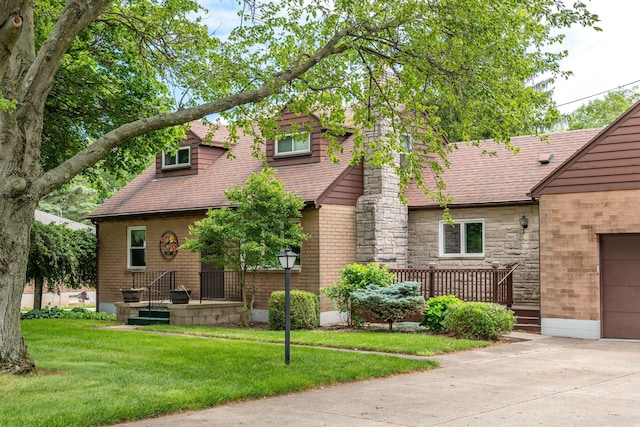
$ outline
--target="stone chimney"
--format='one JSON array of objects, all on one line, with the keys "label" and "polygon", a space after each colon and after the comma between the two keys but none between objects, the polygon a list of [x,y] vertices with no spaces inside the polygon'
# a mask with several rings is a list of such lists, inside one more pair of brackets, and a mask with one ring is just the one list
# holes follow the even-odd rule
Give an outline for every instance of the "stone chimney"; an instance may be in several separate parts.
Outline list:
[{"label": "stone chimney", "polygon": [[[375,167],[367,165],[368,156],[364,162],[364,185],[363,194],[358,200],[356,206],[356,234],[357,238],[356,259],[358,263],[376,262],[392,268],[407,268],[408,236],[408,208],[399,200],[399,178],[391,166]],[[385,120],[378,120],[374,128],[367,132],[366,139],[367,147],[370,142],[379,140],[386,134],[391,133],[391,128]],[[400,154],[396,153],[394,160],[398,165],[400,161]]]}]

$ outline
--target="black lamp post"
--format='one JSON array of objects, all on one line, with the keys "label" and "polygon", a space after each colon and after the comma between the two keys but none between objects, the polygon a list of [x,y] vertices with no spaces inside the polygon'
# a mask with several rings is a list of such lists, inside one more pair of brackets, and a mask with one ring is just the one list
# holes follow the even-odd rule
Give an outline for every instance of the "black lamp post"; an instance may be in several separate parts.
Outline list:
[{"label": "black lamp post", "polygon": [[294,253],[289,248],[285,248],[278,256],[279,261],[282,267],[285,271],[285,364],[290,365],[290,270],[294,267],[298,254]]}]

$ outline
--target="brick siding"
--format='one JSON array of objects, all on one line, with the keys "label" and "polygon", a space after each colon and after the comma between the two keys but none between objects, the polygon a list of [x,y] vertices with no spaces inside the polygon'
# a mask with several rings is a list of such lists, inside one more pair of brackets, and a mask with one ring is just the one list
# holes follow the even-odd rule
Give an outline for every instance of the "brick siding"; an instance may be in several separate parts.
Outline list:
[{"label": "brick siding", "polygon": [[599,251],[598,234],[640,233],[640,217],[637,212],[640,207],[640,190],[635,190],[549,195],[542,195],[540,202],[540,212],[541,232],[540,236],[541,288],[541,317],[546,318],[589,320],[600,320],[601,316],[600,300]]}]

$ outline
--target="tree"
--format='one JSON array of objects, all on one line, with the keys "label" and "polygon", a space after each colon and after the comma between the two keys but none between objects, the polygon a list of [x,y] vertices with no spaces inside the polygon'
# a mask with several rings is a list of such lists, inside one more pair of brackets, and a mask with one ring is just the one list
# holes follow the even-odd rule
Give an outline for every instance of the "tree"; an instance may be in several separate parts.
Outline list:
[{"label": "tree", "polygon": [[231,207],[208,210],[207,217],[190,227],[190,233],[196,239],[187,239],[183,247],[192,251],[207,254],[200,261],[214,264],[218,268],[228,268],[239,273],[239,278],[243,302],[242,325],[249,325],[252,316],[255,297],[260,285],[256,281],[258,272],[268,269],[281,269],[277,256],[284,248],[299,247],[306,236],[297,222],[288,219],[298,218],[305,202],[294,194],[285,192],[283,184],[274,178],[275,170],[267,168],[260,173],[252,173],[242,188],[236,186],[224,192]]},{"label": "tree", "polygon": [[95,287],[96,271],[96,251],[97,241],[95,235],[87,230],[73,230],[63,225],[58,225],[53,223],[45,225],[37,221],[32,224],[31,239],[27,269],[27,280],[33,280],[34,286],[34,309],[41,309],[43,288],[46,282],[49,293],[58,290],[60,285],[66,285],[72,288],[78,288],[82,286]]},{"label": "tree", "polygon": [[568,130],[573,130],[603,127],[609,124],[618,117],[640,98],[640,94],[634,89],[621,89],[610,92],[602,99],[598,99],[590,101],[586,104],[581,106],[563,118],[563,122],[567,124]]},{"label": "tree", "polygon": [[[395,133],[413,135],[415,149],[397,170],[405,187],[411,178],[438,201],[447,200],[440,194],[425,187],[421,174],[423,165],[437,166],[433,154],[445,159],[450,146],[442,145],[439,104],[454,110],[459,135],[483,134],[506,142],[513,128],[526,124],[544,124],[558,117],[548,94],[535,89],[535,78],[547,72],[553,77],[564,76],[557,63],[567,52],[551,52],[563,36],[557,29],[576,23],[591,25],[598,19],[578,0],[568,9],[560,0],[436,1],[415,0],[335,1],[264,0],[255,11],[256,21],[243,23],[223,38],[209,34],[194,16],[201,11],[193,0],[133,0],[125,3],[106,0],[27,1],[6,0],[0,20],[0,210],[0,348],[0,372],[30,373],[34,367],[19,329],[19,306],[26,270],[32,217],[40,198],[96,165],[113,166],[114,170],[144,163],[148,155],[166,146],[168,128],[217,113],[231,122],[231,143],[238,137],[240,129],[255,136],[256,145],[278,134],[276,115],[285,105],[294,112],[316,112],[328,137],[335,139],[328,152],[340,149],[335,135],[345,134],[345,105],[354,108],[348,122],[357,142],[352,162],[359,163],[370,148],[372,165],[391,164],[391,152],[402,149]],[[374,142],[363,137],[378,119],[387,122],[393,130]],[[170,89],[182,96],[176,102],[169,100]],[[156,132],[166,136],[155,140]]]},{"label": "tree", "polygon": [[46,212],[79,222],[89,223],[87,216],[99,206],[97,194],[97,190],[89,186],[86,180],[83,176],[78,176],[66,185],[44,196],[39,203],[39,209]]}]

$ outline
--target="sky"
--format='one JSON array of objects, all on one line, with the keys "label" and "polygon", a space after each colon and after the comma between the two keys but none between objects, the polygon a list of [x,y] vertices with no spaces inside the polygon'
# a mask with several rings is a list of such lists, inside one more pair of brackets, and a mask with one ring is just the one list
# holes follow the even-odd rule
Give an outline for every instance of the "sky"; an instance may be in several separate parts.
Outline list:
[{"label": "sky", "polygon": [[[560,48],[568,50],[569,54],[561,63],[562,69],[572,71],[573,75],[568,80],[560,79],[555,83],[554,98],[562,113],[568,113],[598,96],[576,102],[575,101],[640,80],[640,55],[635,43],[635,26],[639,25],[640,9],[640,0],[585,0],[590,11],[599,15],[600,21],[597,26],[603,29],[600,32],[577,25],[568,30],[563,44]],[[220,35],[227,34],[240,23],[237,13],[239,7],[236,0],[199,0],[210,12],[204,18],[210,29]],[[573,1],[564,1],[567,5]]]},{"label": "sky", "polygon": [[[592,0],[586,2],[590,11],[599,15],[600,21],[597,26],[603,29],[600,33],[591,28],[571,27],[562,46],[570,53],[561,63],[563,70],[570,70],[575,74],[568,79],[555,82],[554,99],[563,113],[571,112],[581,105],[596,97],[566,105],[562,105],[588,96],[622,86],[640,79],[640,58],[635,40],[635,30],[639,23],[640,0]],[[626,87],[631,89],[634,84]]]}]

